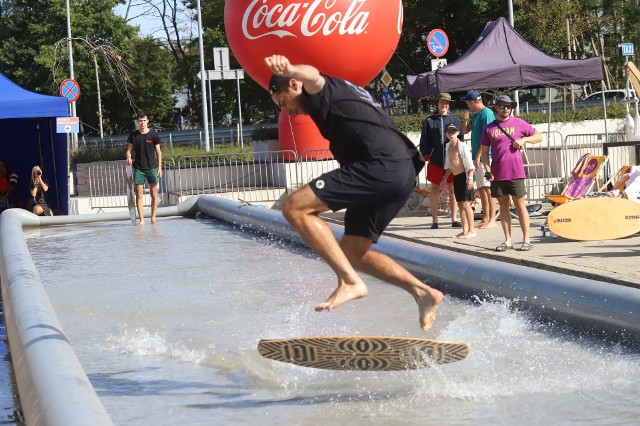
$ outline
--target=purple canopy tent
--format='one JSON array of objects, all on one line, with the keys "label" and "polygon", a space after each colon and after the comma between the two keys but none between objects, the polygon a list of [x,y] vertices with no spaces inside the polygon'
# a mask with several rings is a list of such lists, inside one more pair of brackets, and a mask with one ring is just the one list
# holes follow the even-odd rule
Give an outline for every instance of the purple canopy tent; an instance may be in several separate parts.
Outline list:
[{"label": "purple canopy tent", "polygon": [[462,56],[452,63],[436,70],[416,75],[406,75],[405,80],[405,90],[409,98],[419,98],[436,95],[441,92],[459,92],[474,89],[491,89],[504,88],[515,89],[527,87],[542,87],[554,84],[564,84],[604,80],[602,57],[596,57],[578,60],[571,60],[555,58],[540,51],[519,34],[502,16],[495,21],[488,22],[476,41]]}]

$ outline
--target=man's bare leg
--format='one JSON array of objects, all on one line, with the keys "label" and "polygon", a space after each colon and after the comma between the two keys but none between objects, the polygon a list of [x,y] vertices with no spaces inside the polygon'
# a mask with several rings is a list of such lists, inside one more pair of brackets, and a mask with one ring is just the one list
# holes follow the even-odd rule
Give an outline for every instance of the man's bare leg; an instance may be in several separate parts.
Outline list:
[{"label": "man's bare leg", "polygon": [[431,183],[430,192],[431,190],[430,199],[430,207],[432,219],[432,224],[438,224],[438,208],[440,196],[440,185],[438,184]]},{"label": "man's bare leg", "polygon": [[524,196],[520,197],[512,197],[516,210],[520,224],[521,229],[523,234],[523,242],[530,243],[530,223],[528,211],[527,212]]},{"label": "man's bare leg", "polygon": [[316,307],[316,311],[328,310],[330,311],[348,301],[364,297],[369,293],[366,285],[358,275],[337,241],[327,223],[317,215],[328,210],[327,206],[315,195],[308,185],[305,186],[288,197],[283,208],[283,215],[315,252],[326,261],[336,274],[338,279],[338,287],[325,302],[321,303]]},{"label": "man's bare leg", "polygon": [[505,238],[505,243],[508,247],[512,247],[511,228],[511,216],[509,211],[510,197],[508,194],[499,198],[498,199],[500,210],[500,216],[501,224]]},{"label": "man's bare leg", "polygon": [[139,224],[142,225],[144,224],[144,204],[143,197],[144,185],[135,184],[136,200],[136,204],[139,220]]},{"label": "man's bare leg", "polygon": [[360,271],[403,289],[412,295],[419,308],[419,320],[421,328],[426,331],[430,328],[434,320],[437,306],[442,300],[444,296],[441,292],[428,286],[420,281],[408,271],[388,256],[370,249],[373,242],[363,237],[350,235],[345,235],[340,244],[343,251],[353,266]]},{"label": "man's bare leg", "polygon": [[496,200],[491,196],[489,187],[478,188],[478,193],[480,197],[482,206],[483,216],[482,221],[476,226],[480,229],[487,229],[496,227]]},{"label": "man's bare leg", "polygon": [[151,209],[151,223],[154,224],[156,223],[156,218],[158,202],[158,183],[150,183]]}]

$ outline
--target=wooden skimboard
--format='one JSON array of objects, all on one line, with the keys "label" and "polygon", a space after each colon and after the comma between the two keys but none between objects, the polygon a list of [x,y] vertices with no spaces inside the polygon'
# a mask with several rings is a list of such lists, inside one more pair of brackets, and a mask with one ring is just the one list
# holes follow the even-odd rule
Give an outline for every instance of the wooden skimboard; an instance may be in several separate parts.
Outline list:
[{"label": "wooden skimboard", "polygon": [[550,231],[564,238],[575,240],[605,240],[621,238],[640,232],[640,203],[621,198],[605,197],[595,197],[576,200],[568,202],[552,209],[548,216],[548,223]]},{"label": "wooden skimboard", "polygon": [[127,165],[125,169],[126,174],[127,178],[127,199],[130,216],[132,224],[136,226],[136,206],[134,185],[133,174],[133,168],[131,165]]},{"label": "wooden skimboard", "polygon": [[444,342],[429,339],[375,336],[319,336],[319,337],[265,340],[261,340],[258,345],[258,352],[265,358],[306,367],[335,370],[378,371],[393,371],[426,368],[436,364],[445,364],[465,359],[468,354],[468,346],[462,343]]}]

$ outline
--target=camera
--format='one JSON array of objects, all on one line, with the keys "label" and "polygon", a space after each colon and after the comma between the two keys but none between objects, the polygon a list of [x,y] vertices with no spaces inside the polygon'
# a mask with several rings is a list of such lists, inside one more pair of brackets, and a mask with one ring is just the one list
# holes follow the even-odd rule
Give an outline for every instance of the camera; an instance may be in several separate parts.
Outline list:
[{"label": "camera", "polygon": [[38,170],[35,172],[36,176],[41,176],[42,174],[43,173],[39,170]]}]

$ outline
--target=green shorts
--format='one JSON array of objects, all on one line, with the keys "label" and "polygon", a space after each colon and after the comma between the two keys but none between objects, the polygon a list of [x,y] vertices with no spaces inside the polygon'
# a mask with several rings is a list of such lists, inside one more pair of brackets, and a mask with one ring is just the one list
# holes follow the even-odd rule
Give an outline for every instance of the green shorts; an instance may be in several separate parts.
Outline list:
[{"label": "green shorts", "polygon": [[145,183],[145,179],[151,184],[156,184],[159,182],[158,175],[158,168],[144,169],[140,169],[134,168],[134,185],[142,185]]},{"label": "green shorts", "polygon": [[524,179],[512,179],[514,180],[495,181],[495,180],[491,182],[491,196],[494,198],[499,198],[508,195],[519,197],[523,197],[527,194],[524,182]]}]

